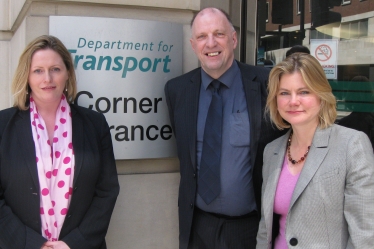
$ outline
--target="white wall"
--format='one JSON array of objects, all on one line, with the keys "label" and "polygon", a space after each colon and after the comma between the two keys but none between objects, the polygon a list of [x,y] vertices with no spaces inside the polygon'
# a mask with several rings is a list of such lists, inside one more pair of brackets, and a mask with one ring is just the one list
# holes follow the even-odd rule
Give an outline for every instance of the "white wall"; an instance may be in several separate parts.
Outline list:
[{"label": "white wall", "polygon": [[0,41],[0,75],[1,75],[0,80],[0,109],[3,109],[10,106],[10,86],[9,71],[10,71],[9,67],[9,63],[10,59],[9,60],[10,53],[9,42],[4,41]]},{"label": "white wall", "polygon": [[179,173],[162,173],[160,174],[150,174],[120,175],[119,178],[121,190],[120,198],[118,200],[112,218],[107,237],[107,244],[108,248],[117,249],[123,248],[136,249],[144,249],[148,248],[161,249],[174,249],[178,248],[178,242],[177,201],[179,178]]}]

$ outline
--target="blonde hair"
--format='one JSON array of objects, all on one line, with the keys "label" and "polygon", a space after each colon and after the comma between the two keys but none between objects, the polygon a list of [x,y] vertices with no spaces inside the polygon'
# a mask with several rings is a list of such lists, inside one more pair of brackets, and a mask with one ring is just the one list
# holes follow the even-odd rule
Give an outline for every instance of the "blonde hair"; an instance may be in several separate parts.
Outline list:
[{"label": "blonde hair", "polygon": [[281,77],[286,74],[291,74],[296,72],[300,73],[307,87],[320,98],[321,104],[318,119],[319,117],[319,127],[323,129],[331,126],[334,122],[337,116],[336,107],[336,101],[335,97],[332,93],[332,89],[319,62],[311,55],[303,53],[294,53],[278,64],[271,70],[269,77],[268,92],[269,90],[265,111],[269,113],[272,121],[279,130],[290,127],[290,124],[282,118],[278,111],[277,104],[277,98]]},{"label": "blonde hair", "polygon": [[28,80],[32,58],[35,52],[42,50],[50,49],[58,53],[61,57],[66,67],[68,74],[68,80],[66,83],[66,87],[67,91],[63,91],[66,98],[69,103],[73,102],[75,98],[77,93],[76,78],[74,67],[71,55],[67,49],[61,41],[57,38],[53,36],[47,35],[43,35],[30,42],[25,49],[21,55],[18,64],[13,80],[12,85],[12,92],[14,96],[14,106],[19,108],[21,110],[27,110],[28,108],[29,99],[28,94],[31,90],[28,83]]}]

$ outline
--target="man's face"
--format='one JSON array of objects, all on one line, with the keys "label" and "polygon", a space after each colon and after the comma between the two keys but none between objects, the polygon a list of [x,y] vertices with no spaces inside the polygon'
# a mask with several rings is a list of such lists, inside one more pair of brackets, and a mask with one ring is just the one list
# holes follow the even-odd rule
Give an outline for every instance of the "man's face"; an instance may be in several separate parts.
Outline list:
[{"label": "man's face", "polygon": [[223,13],[214,9],[207,9],[199,13],[196,17],[193,23],[192,30],[192,37],[190,40],[192,47],[199,60],[204,71],[213,78],[217,79],[230,68],[234,59],[234,50],[237,45],[237,40],[236,33]]}]

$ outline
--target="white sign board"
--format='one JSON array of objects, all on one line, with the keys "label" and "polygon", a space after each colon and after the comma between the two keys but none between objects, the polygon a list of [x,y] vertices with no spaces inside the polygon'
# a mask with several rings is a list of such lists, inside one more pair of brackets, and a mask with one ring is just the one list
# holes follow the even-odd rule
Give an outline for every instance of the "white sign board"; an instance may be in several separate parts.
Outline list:
[{"label": "white sign board", "polygon": [[176,156],[175,140],[171,128],[163,89],[167,80],[182,74],[182,60],[183,28],[181,24],[152,21],[104,18],[61,16],[50,16],[49,33],[59,38],[71,52],[76,70],[77,75],[78,89],[77,104],[98,111],[105,115],[111,129],[114,151],[116,159],[159,158]]},{"label": "white sign board", "polygon": [[319,61],[323,68],[325,72],[327,79],[337,79],[337,61],[338,45],[338,41],[329,39],[325,40],[319,39],[311,39],[311,43],[310,47],[311,55],[312,55]]}]

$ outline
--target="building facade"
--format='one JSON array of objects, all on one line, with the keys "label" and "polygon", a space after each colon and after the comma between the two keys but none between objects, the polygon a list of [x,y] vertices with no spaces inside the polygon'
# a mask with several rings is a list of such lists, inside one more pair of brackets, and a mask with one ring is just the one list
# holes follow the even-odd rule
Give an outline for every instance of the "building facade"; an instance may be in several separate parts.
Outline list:
[{"label": "building facade", "polygon": [[[11,82],[20,54],[29,42],[40,35],[49,34],[50,16],[90,17],[157,21],[182,24],[182,73],[187,72],[199,66],[198,62],[190,47],[190,21],[194,14],[202,8],[210,6],[222,8],[229,13],[239,37],[239,45],[235,52],[236,59],[254,65],[265,66],[261,58],[271,60],[275,63],[284,59],[286,50],[293,45],[302,44],[309,47],[313,39],[338,39],[337,78],[330,82],[336,86],[334,90],[338,98],[341,117],[348,115],[355,110],[371,114],[374,110],[373,94],[369,88],[374,83],[374,0],[361,0],[342,1],[342,6],[334,6],[333,10],[342,14],[341,23],[337,26],[329,27],[322,25],[315,29],[311,28],[311,18],[312,0],[305,0],[305,37],[291,36],[300,32],[300,21],[299,0],[291,0],[290,4],[283,4],[281,12],[292,13],[293,20],[280,28],[278,24],[272,22],[272,1],[258,0],[136,0],[2,0],[0,4],[0,83],[0,110],[12,106]],[[155,159],[149,158],[116,160],[121,189],[107,236],[108,248],[153,249],[173,249],[178,247],[178,229],[177,206],[179,178],[178,160],[175,156]],[[369,81],[363,88],[357,89],[348,83],[356,76],[365,76]],[[293,32],[285,35],[265,33],[274,31]],[[66,31],[73,30],[75,26],[65,27]]]}]

